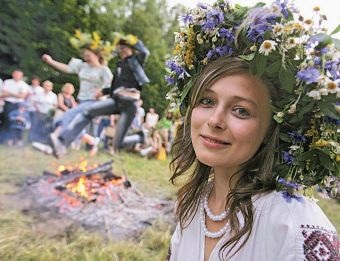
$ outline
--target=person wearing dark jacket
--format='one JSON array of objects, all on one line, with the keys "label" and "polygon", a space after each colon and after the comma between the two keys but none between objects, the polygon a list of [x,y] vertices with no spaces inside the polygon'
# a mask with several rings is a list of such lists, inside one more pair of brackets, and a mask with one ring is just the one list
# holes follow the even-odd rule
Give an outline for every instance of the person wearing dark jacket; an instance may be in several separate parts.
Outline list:
[{"label": "person wearing dark jacket", "polygon": [[58,158],[67,152],[67,148],[76,138],[81,132],[91,121],[96,116],[104,115],[119,114],[120,116],[117,124],[114,142],[114,150],[116,151],[124,147],[124,138],[134,118],[136,111],[136,101],[139,100],[142,88],[149,80],[144,71],[143,67],[146,60],[149,55],[149,51],[139,39],[136,44],[132,45],[126,39],[122,39],[118,42],[117,49],[120,59],[114,72],[114,77],[110,88],[103,89],[103,94],[110,94],[110,98],[105,100],[95,102],[86,107],[80,112],[76,114],[68,124],[64,124],[61,128],[57,128],[50,136],[50,141],[53,151],[54,156]]}]

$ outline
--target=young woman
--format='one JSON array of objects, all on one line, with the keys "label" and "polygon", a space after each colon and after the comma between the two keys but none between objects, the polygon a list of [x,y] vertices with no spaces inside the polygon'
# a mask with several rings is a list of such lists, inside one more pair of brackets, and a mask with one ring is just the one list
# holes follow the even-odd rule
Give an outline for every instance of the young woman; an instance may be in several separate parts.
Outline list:
[{"label": "young woman", "polygon": [[[248,10],[241,7],[234,8],[220,1],[210,7],[202,5],[185,15],[189,30],[180,33],[176,48],[178,56],[168,63],[170,71],[169,84],[175,85],[169,96],[180,102],[184,113],[184,123],[179,128],[172,148],[172,181],[184,181],[178,191],[178,199],[176,204],[178,222],[170,244],[169,260],[339,260],[339,243],[335,229],[313,199],[298,194],[299,188],[304,194],[311,185],[322,184],[321,180],[338,179],[339,172],[334,154],[319,156],[320,139],[328,144],[330,152],[333,145],[338,146],[336,139],[336,124],[331,121],[327,126],[328,136],[322,134],[327,115],[315,115],[315,109],[320,111],[317,100],[310,96],[311,88],[318,88],[322,81],[311,86],[311,79],[300,74],[303,70],[289,61],[291,67],[285,67],[301,80],[294,93],[285,89],[283,82],[287,80],[278,75],[281,69],[279,67],[274,72],[269,63],[282,65],[282,49],[271,55],[260,52],[264,39],[257,41],[265,30],[273,34],[272,46],[286,43],[278,35],[273,35],[274,24],[289,22],[284,17],[292,11],[276,4],[270,7],[260,7]],[[251,31],[254,27],[242,27],[242,21],[267,25],[257,29],[257,40]],[[315,65],[314,70],[329,70],[327,80],[330,83],[333,76],[329,69]],[[311,108],[294,116],[293,107],[302,109],[308,104]],[[224,52],[216,48],[221,44],[233,51]],[[196,56],[188,59],[188,50],[196,50]],[[296,58],[297,53],[286,53],[285,59]],[[324,98],[332,105],[335,93]],[[270,69],[258,68],[264,66],[259,62],[265,62]],[[300,59],[305,62],[311,57],[304,56]],[[284,107],[279,115],[275,110]],[[225,29],[217,35],[213,31]],[[235,38],[239,35],[239,42],[235,45]],[[222,32],[233,41],[227,41]],[[311,159],[317,161],[317,164],[311,163]],[[199,40],[204,38],[205,44]],[[328,162],[325,167],[324,160]],[[194,80],[191,77],[195,73]]]}]

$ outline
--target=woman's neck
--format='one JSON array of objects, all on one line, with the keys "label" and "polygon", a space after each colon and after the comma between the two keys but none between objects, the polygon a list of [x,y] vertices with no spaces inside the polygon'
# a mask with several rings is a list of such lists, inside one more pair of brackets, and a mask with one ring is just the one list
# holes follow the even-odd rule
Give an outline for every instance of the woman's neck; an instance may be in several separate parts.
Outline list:
[{"label": "woman's neck", "polygon": [[227,170],[224,168],[214,168],[214,181],[213,189],[210,195],[211,200],[217,204],[218,205],[225,205],[226,201],[226,198],[233,184],[230,183],[230,179],[233,174],[238,170],[234,169],[231,169]]},{"label": "woman's neck", "polygon": [[98,61],[88,61],[87,63],[92,67],[100,67],[103,65]]}]

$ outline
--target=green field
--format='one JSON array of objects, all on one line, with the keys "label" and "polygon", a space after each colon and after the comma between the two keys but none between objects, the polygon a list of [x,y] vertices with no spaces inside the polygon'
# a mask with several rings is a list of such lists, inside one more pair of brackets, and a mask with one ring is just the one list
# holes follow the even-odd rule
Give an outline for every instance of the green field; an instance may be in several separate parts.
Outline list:
[{"label": "green field", "polygon": [[[171,226],[159,220],[135,240],[125,241],[116,241],[105,239],[98,234],[79,228],[59,234],[52,234],[37,229],[37,218],[31,215],[27,215],[18,210],[15,206],[0,200],[0,260],[106,260],[165,260],[172,231]],[[75,164],[83,157],[88,157],[87,153],[83,151],[74,151],[62,159],[57,160],[50,156],[44,155],[28,147],[18,149],[0,146],[0,198],[17,191],[26,178],[41,175],[43,170],[54,171],[57,165]],[[119,174],[126,172],[130,181],[144,194],[161,198],[174,198],[174,189],[168,182],[170,174],[167,161],[163,162],[145,159],[133,154],[122,153],[118,156],[114,156],[114,173]],[[335,201],[320,199],[320,204],[339,232],[340,230],[340,204]],[[113,157],[100,152],[96,157],[88,158],[89,164],[96,163],[102,163],[111,159]]]}]

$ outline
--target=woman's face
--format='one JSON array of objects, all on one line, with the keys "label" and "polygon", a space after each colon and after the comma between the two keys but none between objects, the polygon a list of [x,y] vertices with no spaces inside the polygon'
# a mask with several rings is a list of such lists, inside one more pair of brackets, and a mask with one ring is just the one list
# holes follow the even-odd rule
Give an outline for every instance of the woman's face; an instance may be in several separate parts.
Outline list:
[{"label": "woman's face", "polygon": [[92,62],[99,61],[99,57],[93,52],[87,49],[86,48],[83,52],[83,58],[85,62],[90,62],[90,63]]},{"label": "woman's face", "polygon": [[269,127],[271,116],[269,101],[269,93],[266,87],[258,79],[253,76],[247,75],[235,75],[233,76],[227,76],[217,81],[209,88],[204,91],[195,108],[193,109],[191,117],[191,135],[193,147],[197,158],[202,163],[215,168],[222,168],[238,170],[242,164],[249,160],[256,152],[263,140]]}]

